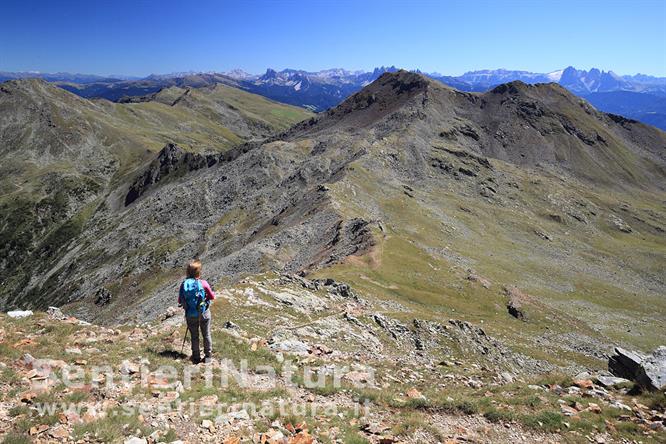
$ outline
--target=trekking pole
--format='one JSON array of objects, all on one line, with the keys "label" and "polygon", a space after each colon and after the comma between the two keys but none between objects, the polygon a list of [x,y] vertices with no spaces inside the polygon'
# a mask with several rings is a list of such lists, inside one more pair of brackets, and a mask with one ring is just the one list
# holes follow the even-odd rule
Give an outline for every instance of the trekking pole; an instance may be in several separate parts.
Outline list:
[{"label": "trekking pole", "polygon": [[189,328],[186,324],[186,330],[185,334],[181,348],[181,350],[180,354],[183,355],[184,347],[187,337],[189,330]]}]

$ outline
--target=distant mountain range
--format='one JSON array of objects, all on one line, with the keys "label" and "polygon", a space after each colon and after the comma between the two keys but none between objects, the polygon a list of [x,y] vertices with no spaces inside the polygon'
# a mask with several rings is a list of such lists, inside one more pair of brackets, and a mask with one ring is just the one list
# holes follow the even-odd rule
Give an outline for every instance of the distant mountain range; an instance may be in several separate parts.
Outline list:
[{"label": "distant mountain range", "polygon": [[0,71],[0,82],[27,78],[37,78],[52,82],[69,82],[83,84],[100,82],[107,83],[121,82],[128,80],[140,80],[140,77],[118,75],[102,76],[89,74],[71,73],[62,72],[54,73],[44,73],[32,71],[24,72],[10,72]]},{"label": "distant mountain range", "polygon": [[[119,76],[107,77],[79,74],[60,73],[50,74],[24,72],[20,73],[0,72],[0,81],[19,78],[36,77],[52,82],[78,95],[88,98],[104,98],[114,101],[128,101],[132,97],[152,94],[169,87],[201,87],[222,84],[239,88],[281,102],[306,108],[319,112],[334,107],[351,95],[371,83],[384,73],[398,71],[395,66],[386,67],[382,66],[370,71],[351,71],[343,69],[330,69],[314,72],[291,69],[279,71],[268,69],[261,75],[254,75],[238,69],[222,73],[205,73],[183,72],[160,75],[153,75],[140,79]],[[545,73],[501,69],[473,71],[459,76],[448,76],[437,73],[421,73],[459,90],[473,92],[484,92],[500,84],[518,80],[529,84],[557,82],[575,94],[586,99],[600,110],[621,115],[666,129],[666,79],[642,74],[620,76],[611,71],[604,71],[594,68],[589,71],[568,67],[561,70]]]},{"label": "distant mountain range", "polygon": [[365,87],[385,72],[398,72],[396,66],[386,67],[381,66],[371,72],[349,71],[342,69],[332,69],[316,72],[308,72],[300,70],[286,69],[279,72],[269,68],[262,76],[252,76],[242,72],[232,71],[224,74],[239,82],[242,88],[254,93],[262,95],[281,102],[308,108],[314,111],[322,111],[335,106],[354,93]]},{"label": "distant mountain range", "polygon": [[[468,72],[460,76],[447,76],[437,73],[422,73],[447,85],[463,91],[480,92],[489,90],[500,84],[518,80],[529,84],[557,82],[575,94],[586,99],[601,111],[617,114],[653,125],[666,131],[666,79],[641,74],[620,76],[610,71],[603,71],[594,68],[588,71],[569,67],[548,73],[536,73],[525,71],[499,69]],[[385,72],[396,72],[397,67],[379,67],[371,72],[353,71],[333,69],[316,72],[309,72],[289,69],[278,72],[270,69],[260,76],[250,74],[240,70],[223,73],[238,82],[242,88],[275,100],[320,111],[333,107],[347,97],[373,81]]]},{"label": "distant mountain range", "polygon": [[470,90],[485,90],[506,82],[517,80],[532,84],[556,82],[578,95],[600,92],[627,91],[666,95],[666,78],[661,78],[638,74],[634,76],[620,76],[611,71],[604,71],[594,68],[588,71],[577,69],[573,67],[568,67],[564,69],[547,73],[538,73],[500,69],[496,70],[485,70],[469,72],[457,77],[449,77],[436,74],[426,74],[447,84],[447,80],[451,79],[464,85],[461,89]]}]

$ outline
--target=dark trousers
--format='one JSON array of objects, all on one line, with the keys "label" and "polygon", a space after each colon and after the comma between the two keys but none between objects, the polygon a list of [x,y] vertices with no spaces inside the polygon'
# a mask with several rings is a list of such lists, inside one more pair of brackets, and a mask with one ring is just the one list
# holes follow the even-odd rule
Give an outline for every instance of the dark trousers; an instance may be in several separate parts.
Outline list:
[{"label": "dark trousers", "polygon": [[211,320],[211,315],[210,310],[206,310],[205,312],[197,317],[186,317],[187,326],[191,336],[191,340],[192,356],[193,360],[200,360],[199,329],[203,337],[204,347],[204,357],[210,357],[212,353]]}]

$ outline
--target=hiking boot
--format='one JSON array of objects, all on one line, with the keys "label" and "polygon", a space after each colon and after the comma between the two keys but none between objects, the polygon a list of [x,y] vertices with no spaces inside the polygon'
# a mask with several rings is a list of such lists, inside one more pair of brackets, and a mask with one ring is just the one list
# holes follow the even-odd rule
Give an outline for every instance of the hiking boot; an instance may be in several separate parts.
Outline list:
[{"label": "hiking boot", "polygon": [[204,360],[204,364],[209,364],[213,362],[213,358],[210,356],[206,356]]},{"label": "hiking boot", "polygon": [[192,364],[197,364],[201,362],[201,358],[198,356],[192,356],[191,359]]}]

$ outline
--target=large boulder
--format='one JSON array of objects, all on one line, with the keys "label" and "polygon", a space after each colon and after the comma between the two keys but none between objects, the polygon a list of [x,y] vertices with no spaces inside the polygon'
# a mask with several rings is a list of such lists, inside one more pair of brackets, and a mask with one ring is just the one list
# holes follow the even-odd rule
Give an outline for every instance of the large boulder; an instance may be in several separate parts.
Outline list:
[{"label": "large boulder", "polygon": [[51,306],[47,308],[47,313],[49,317],[50,318],[56,320],[63,320],[67,319],[67,316],[62,312],[60,308]]},{"label": "large boulder", "polygon": [[649,355],[644,355],[634,351],[629,351],[616,346],[615,350],[615,354],[610,357],[608,365],[610,372],[616,376],[632,380],[645,389],[651,391],[666,390],[666,346],[661,346]]},{"label": "large boulder", "polygon": [[527,319],[523,306],[523,302],[527,301],[530,297],[515,286],[509,286],[504,288],[504,293],[508,296],[507,309],[509,314],[519,320],[526,321]]}]

